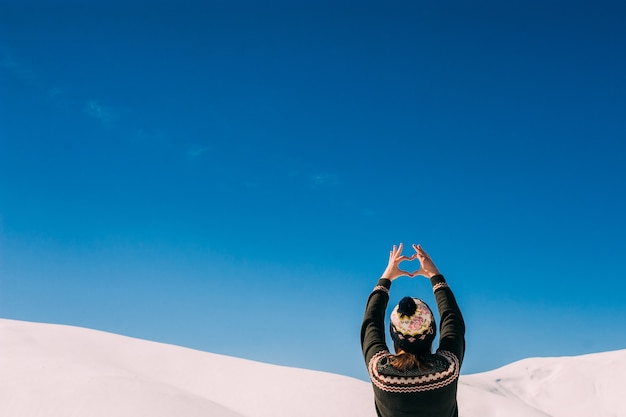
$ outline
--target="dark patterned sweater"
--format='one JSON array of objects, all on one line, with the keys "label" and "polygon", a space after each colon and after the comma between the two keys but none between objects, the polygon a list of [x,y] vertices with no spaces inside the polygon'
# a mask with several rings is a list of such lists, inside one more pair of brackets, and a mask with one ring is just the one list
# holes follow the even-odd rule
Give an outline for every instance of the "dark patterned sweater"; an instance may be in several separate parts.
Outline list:
[{"label": "dark patterned sweater", "polygon": [[439,346],[435,354],[425,356],[429,365],[424,367],[400,371],[390,365],[389,360],[391,354],[385,342],[385,314],[389,299],[390,280],[381,278],[369,297],[361,329],[361,343],[365,360],[374,389],[376,410],[379,417],[458,417],[458,411],[456,397],[459,373],[465,350],[465,326],[461,313],[454,296],[442,275],[438,275],[430,279],[432,285],[440,317],[440,333]]}]

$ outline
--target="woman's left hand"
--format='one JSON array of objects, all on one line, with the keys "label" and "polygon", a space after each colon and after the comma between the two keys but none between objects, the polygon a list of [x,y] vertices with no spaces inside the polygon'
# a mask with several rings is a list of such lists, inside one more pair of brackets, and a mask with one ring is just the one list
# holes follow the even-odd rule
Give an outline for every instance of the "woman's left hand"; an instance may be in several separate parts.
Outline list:
[{"label": "woman's left hand", "polygon": [[398,246],[394,245],[392,250],[390,251],[389,260],[387,267],[383,273],[381,277],[388,279],[392,281],[401,276],[407,276],[411,277],[414,275],[399,268],[399,265],[402,261],[414,259],[409,257],[402,255],[403,244],[401,242]]}]

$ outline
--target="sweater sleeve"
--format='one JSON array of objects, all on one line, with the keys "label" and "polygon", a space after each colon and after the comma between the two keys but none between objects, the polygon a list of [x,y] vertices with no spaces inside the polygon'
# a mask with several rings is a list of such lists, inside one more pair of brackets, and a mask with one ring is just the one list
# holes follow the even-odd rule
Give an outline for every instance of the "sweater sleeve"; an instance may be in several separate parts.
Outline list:
[{"label": "sweater sleeve", "polygon": [[361,328],[361,345],[366,365],[376,353],[384,350],[388,350],[385,340],[384,316],[389,300],[389,290],[391,285],[391,281],[387,279],[381,278],[373,290],[368,299]]},{"label": "sweater sleeve", "polygon": [[452,353],[458,358],[459,362],[463,361],[465,350],[465,324],[462,315],[455,298],[451,290],[442,275],[437,275],[431,278],[431,282],[437,305],[440,318],[440,338],[438,351],[447,351]]}]

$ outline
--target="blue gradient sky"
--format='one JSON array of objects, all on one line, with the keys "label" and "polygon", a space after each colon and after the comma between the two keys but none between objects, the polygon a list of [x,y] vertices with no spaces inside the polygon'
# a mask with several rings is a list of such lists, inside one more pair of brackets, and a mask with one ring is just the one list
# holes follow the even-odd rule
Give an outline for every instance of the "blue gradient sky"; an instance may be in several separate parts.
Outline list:
[{"label": "blue gradient sky", "polygon": [[[623,2],[500,2],[368,1],[208,2],[205,6],[155,2],[52,2],[5,0],[0,5],[0,317],[77,325],[278,364],[315,369],[366,378],[357,336],[366,299],[384,268],[393,243],[422,243],[449,281],[466,316],[468,348],[463,373],[486,371],[529,356],[560,356],[626,348],[626,277],[623,266],[626,243],[626,7]],[[393,284],[392,303],[409,294],[434,302],[427,280],[405,278]]]}]

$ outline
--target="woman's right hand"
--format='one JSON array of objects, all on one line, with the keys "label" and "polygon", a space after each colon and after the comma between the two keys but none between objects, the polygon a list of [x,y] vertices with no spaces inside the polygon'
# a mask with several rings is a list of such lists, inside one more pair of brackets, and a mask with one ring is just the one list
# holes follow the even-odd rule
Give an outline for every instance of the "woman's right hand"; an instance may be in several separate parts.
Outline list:
[{"label": "woman's right hand", "polygon": [[420,265],[420,269],[412,274],[413,276],[420,275],[430,279],[434,276],[441,274],[430,257],[423,249],[421,245],[417,245],[413,244],[412,246],[416,252],[412,259],[418,258]]}]

